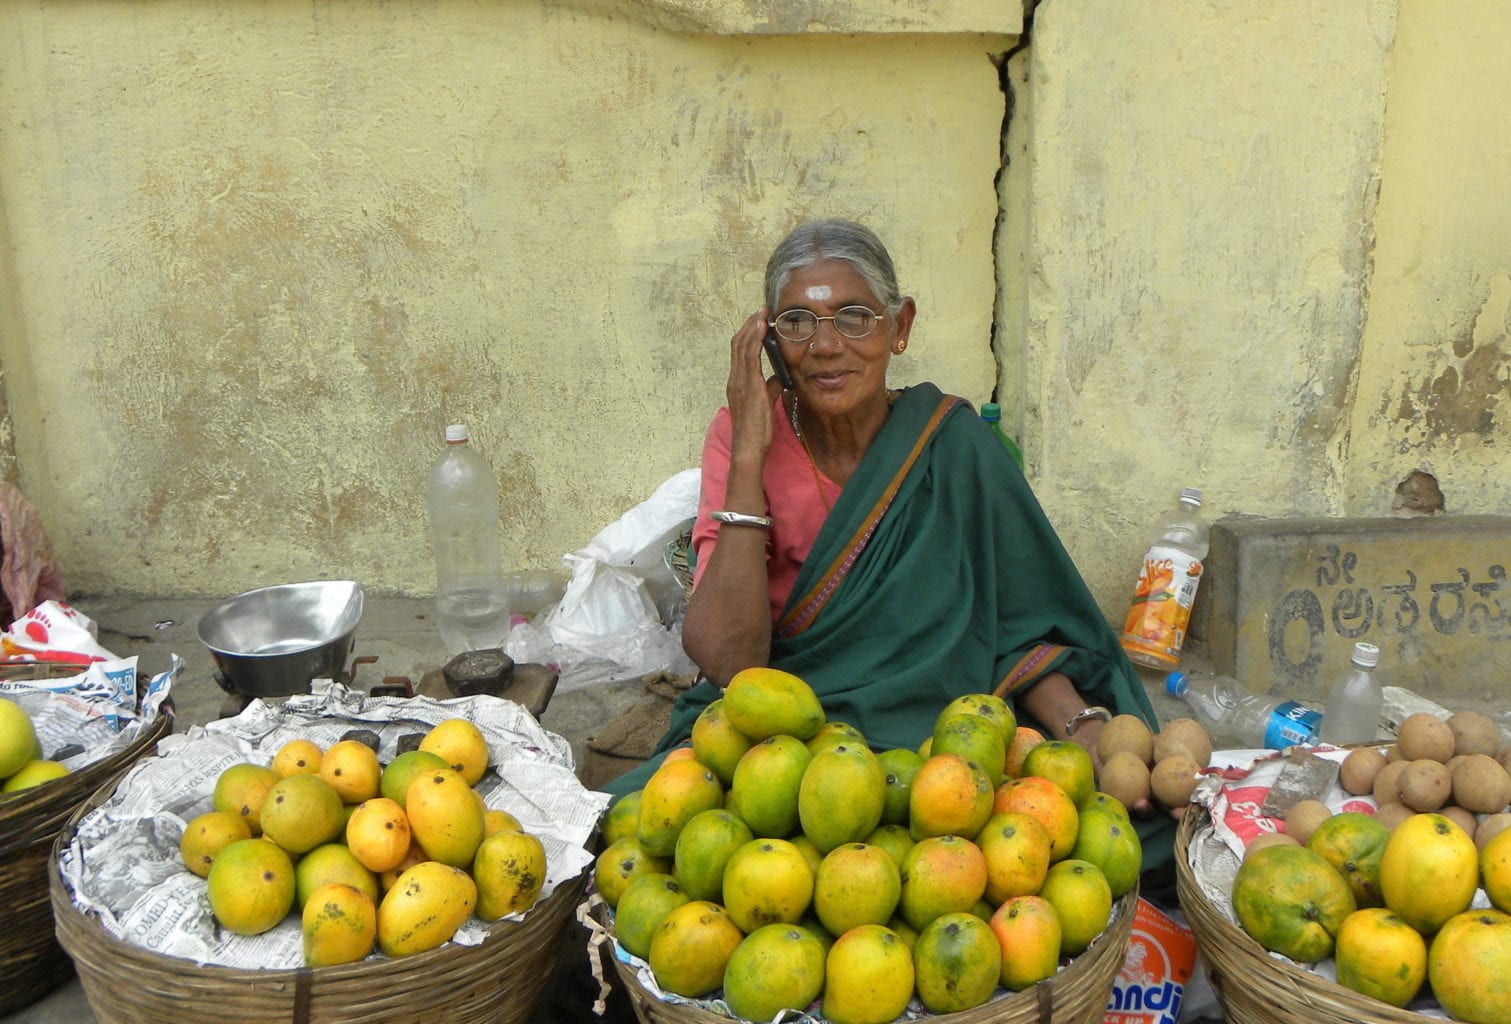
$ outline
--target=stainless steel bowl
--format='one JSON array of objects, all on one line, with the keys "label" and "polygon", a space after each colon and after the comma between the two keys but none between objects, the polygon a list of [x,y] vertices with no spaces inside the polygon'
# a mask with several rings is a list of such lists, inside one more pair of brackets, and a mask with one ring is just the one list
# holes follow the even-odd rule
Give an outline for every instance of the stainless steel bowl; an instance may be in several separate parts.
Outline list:
[{"label": "stainless steel bowl", "polygon": [[363,611],[364,591],[355,581],[316,581],[259,588],[233,597],[204,615],[198,625],[198,636],[212,654],[219,671],[217,682],[228,692],[253,697],[279,696],[308,692],[311,680],[319,678],[345,679],[348,659]]}]

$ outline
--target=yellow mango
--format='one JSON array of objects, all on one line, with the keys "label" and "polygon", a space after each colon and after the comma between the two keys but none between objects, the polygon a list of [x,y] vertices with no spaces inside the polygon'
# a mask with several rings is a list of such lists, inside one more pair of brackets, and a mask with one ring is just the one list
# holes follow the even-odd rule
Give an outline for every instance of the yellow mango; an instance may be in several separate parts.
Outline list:
[{"label": "yellow mango", "polygon": [[406,793],[405,808],[414,839],[431,859],[454,867],[465,868],[471,865],[485,830],[484,812],[466,780],[450,767],[429,770],[415,777]]},{"label": "yellow mango", "polygon": [[371,950],[376,936],[376,909],[370,895],[343,883],[330,883],[315,889],[305,904],[301,915],[302,943],[305,963],[311,967],[356,962],[365,958]]},{"label": "yellow mango", "polygon": [[394,869],[404,860],[411,844],[411,829],[407,814],[397,802],[384,797],[378,797],[364,802],[356,807],[346,824],[345,835],[346,843],[357,860],[370,870],[379,873]]},{"label": "yellow mango", "polygon": [[478,890],[477,914],[483,921],[491,921],[529,909],[538,897],[546,878],[547,862],[543,844],[534,836],[522,831],[500,831],[486,837],[478,847],[473,866],[472,874]]},{"label": "yellow mango", "polygon": [[383,898],[377,913],[377,936],[381,952],[390,957],[405,956],[435,948],[449,941],[472,913],[477,899],[477,888],[471,877],[463,870],[433,860],[420,863],[406,870]]},{"label": "yellow mango", "polygon": [[744,669],[731,678],[722,698],[724,715],[735,729],[757,743],[770,736],[786,734],[806,742],[816,735],[825,722],[825,715],[817,697],[805,681],[795,675],[764,666]]}]

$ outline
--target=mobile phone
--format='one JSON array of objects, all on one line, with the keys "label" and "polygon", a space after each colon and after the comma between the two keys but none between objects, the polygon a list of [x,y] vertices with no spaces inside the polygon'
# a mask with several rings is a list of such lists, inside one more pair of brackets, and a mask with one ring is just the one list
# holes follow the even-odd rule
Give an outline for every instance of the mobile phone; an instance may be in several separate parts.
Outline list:
[{"label": "mobile phone", "polygon": [[794,382],[785,360],[781,353],[778,339],[773,329],[769,327],[763,339],[763,344],[774,373],[782,387],[786,390],[794,390]]}]

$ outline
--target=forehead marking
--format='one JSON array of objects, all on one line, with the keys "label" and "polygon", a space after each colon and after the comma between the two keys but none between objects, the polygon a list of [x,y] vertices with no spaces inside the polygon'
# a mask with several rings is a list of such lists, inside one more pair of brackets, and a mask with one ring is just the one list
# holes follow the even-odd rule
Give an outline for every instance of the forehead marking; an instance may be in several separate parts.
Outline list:
[{"label": "forehead marking", "polygon": [[805,297],[811,301],[826,301],[832,297],[832,289],[827,285],[820,284],[809,286],[805,291]]}]

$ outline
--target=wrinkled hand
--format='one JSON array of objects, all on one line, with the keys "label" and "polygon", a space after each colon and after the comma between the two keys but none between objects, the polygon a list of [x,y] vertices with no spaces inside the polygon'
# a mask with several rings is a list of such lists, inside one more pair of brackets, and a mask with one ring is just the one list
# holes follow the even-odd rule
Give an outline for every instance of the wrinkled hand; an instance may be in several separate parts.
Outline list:
[{"label": "wrinkled hand", "polygon": [[726,398],[732,421],[732,452],[755,451],[763,453],[769,448],[773,435],[772,408],[781,389],[775,378],[765,379],[762,372],[762,343],[768,328],[769,309],[763,306],[743,323],[731,340],[731,362],[726,391]]},{"label": "wrinkled hand", "polygon": [[[1086,749],[1091,759],[1096,777],[1100,780],[1103,764],[1097,749],[1098,740],[1105,723],[1099,720],[1093,719],[1079,723],[1078,728],[1069,738],[1074,742]],[[1156,816],[1160,810],[1148,797],[1137,801],[1126,809],[1133,818],[1148,819]],[[1184,811],[1184,807],[1169,812],[1172,817],[1178,820]]]}]

